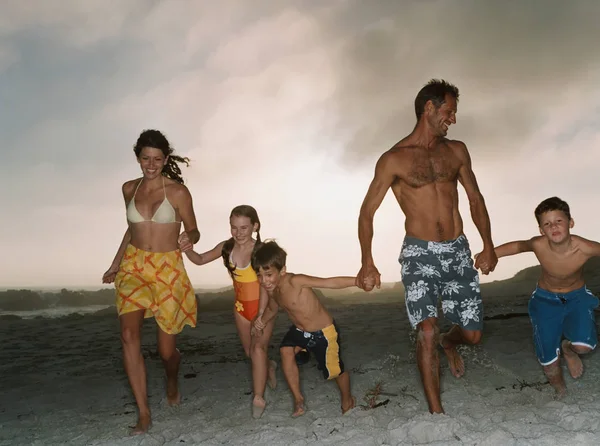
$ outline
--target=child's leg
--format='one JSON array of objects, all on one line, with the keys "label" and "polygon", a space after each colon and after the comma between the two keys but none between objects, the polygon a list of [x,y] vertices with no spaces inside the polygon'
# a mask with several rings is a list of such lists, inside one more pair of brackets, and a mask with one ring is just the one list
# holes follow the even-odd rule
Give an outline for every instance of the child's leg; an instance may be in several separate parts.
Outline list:
[{"label": "child's leg", "polygon": [[341,399],[341,404],[342,414],[344,414],[351,409],[355,407],[356,402],[354,397],[352,396],[350,386],[350,380],[348,372],[344,372],[335,379],[340,391]]},{"label": "child's leg", "polygon": [[544,372],[550,384],[555,390],[558,397],[560,398],[564,396],[566,392],[566,387],[562,372],[560,365],[560,358],[557,358],[553,363],[543,366]]},{"label": "child's leg", "polygon": [[583,364],[579,356],[581,354],[589,353],[592,349],[591,347],[583,345],[574,345],[568,340],[566,339],[562,341],[561,345],[563,353],[570,374],[574,379],[581,377],[583,373]]},{"label": "child's leg", "polygon": [[550,384],[555,390],[559,398],[565,394],[566,390],[565,384],[560,365],[560,350],[561,340],[563,333],[563,325],[565,313],[565,308],[563,304],[556,295],[537,287],[529,302],[528,308],[533,330],[533,338],[535,347],[536,355]]},{"label": "child's leg", "polygon": [[304,398],[300,389],[299,370],[295,360],[295,356],[294,347],[281,347],[280,352],[282,369],[287,382],[294,399],[294,411],[292,416],[296,417],[304,414]]},{"label": "child's leg", "polygon": [[262,333],[252,336],[251,352],[253,389],[254,396],[253,401],[253,417],[258,418],[261,416],[266,406],[264,395],[267,379],[271,388],[275,388],[276,384],[276,379],[275,374],[276,364],[273,360],[269,362],[267,353],[269,341],[271,337],[275,321],[273,318],[265,327]]},{"label": "child's leg", "polygon": [[569,310],[564,322],[564,335],[566,339],[562,341],[561,345],[564,357],[571,376],[575,378],[581,377],[583,373],[583,363],[578,355],[588,353],[596,347],[598,338],[597,334],[594,310],[598,305],[598,298],[589,291],[584,287],[566,295],[568,301],[567,306]]},{"label": "child's leg", "polygon": [[235,322],[239,337],[245,353],[247,357],[250,357],[250,351],[252,339],[251,332],[251,322],[245,318],[238,312],[234,311]]}]

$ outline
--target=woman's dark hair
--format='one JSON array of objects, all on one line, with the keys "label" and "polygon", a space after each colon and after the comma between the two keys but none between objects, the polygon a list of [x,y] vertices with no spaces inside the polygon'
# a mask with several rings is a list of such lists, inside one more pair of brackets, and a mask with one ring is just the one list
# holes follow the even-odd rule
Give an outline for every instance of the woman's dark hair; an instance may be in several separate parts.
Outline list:
[{"label": "woman's dark hair", "polygon": [[187,166],[189,166],[190,159],[186,157],[181,157],[173,154],[174,150],[167,139],[160,131],[151,129],[147,130],[144,130],[140,135],[134,147],[134,152],[138,159],[144,147],[149,147],[161,150],[165,157],[168,157],[167,163],[163,167],[161,174],[181,184],[184,183],[178,163],[183,163]]},{"label": "woman's dark hair", "polygon": [[[245,217],[249,218],[252,225],[257,224],[257,239],[252,253],[261,245],[260,228],[261,224],[256,210],[252,206],[246,205],[238,205],[231,212],[229,219],[235,216],[240,217]],[[223,244],[222,253],[223,262],[232,277],[235,275],[235,270],[236,266],[230,264],[229,259],[235,243],[234,238],[232,237]]]}]

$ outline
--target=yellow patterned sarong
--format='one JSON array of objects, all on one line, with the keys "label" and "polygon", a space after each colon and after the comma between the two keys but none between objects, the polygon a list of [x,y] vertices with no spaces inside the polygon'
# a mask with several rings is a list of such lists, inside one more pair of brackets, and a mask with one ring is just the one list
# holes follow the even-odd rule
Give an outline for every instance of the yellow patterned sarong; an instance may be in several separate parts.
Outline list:
[{"label": "yellow patterned sarong", "polygon": [[128,245],[120,265],[120,269],[115,278],[116,294],[116,303],[119,316],[134,311],[145,310],[144,318],[154,317],[161,330],[169,334],[177,334],[181,332],[185,325],[196,326],[197,304],[193,288],[185,270],[181,252],[178,250],[164,253],[148,252],[137,248],[132,245]]}]

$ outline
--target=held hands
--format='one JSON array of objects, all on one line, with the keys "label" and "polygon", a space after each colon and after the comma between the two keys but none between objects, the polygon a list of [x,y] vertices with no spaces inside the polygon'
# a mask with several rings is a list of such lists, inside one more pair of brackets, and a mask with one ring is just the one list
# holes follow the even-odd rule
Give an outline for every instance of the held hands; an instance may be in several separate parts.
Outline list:
[{"label": "held hands", "polygon": [[187,232],[182,232],[179,236],[178,241],[179,249],[183,252],[189,251],[193,248],[193,244],[191,243],[188,235]]},{"label": "held hands", "polygon": [[380,274],[375,265],[369,264],[371,265],[363,265],[357,275],[356,281],[356,285],[361,288],[365,291],[370,292],[375,286],[380,289],[381,283],[380,278]]},{"label": "held hands", "polygon": [[497,256],[493,248],[484,248],[483,251],[475,255],[475,268],[480,269],[483,274],[487,275],[491,272],[493,272],[497,264],[498,260]]},{"label": "held hands", "polygon": [[116,275],[117,274],[119,270],[119,266],[111,266],[103,275],[102,279],[102,283],[106,283],[109,284],[114,282]]},{"label": "held hands", "polygon": [[251,333],[252,336],[260,336],[265,327],[266,326],[262,320],[262,316],[258,315],[254,320],[252,324]]}]

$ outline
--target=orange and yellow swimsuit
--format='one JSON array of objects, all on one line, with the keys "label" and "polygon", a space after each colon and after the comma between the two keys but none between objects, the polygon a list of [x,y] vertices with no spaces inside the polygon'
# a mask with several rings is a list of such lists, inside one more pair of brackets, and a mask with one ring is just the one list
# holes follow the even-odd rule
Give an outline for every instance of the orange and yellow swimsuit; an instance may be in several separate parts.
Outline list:
[{"label": "orange and yellow swimsuit", "polygon": [[[250,264],[243,268],[236,267],[233,276],[233,283],[235,294],[235,299],[234,310],[250,322],[258,315],[259,305],[260,285],[256,274]],[[230,258],[230,263],[233,265]]]}]

